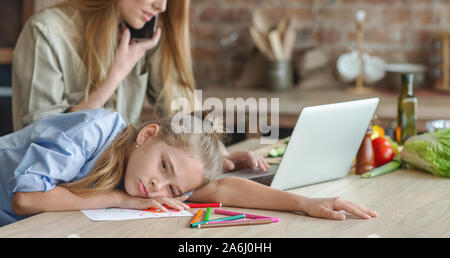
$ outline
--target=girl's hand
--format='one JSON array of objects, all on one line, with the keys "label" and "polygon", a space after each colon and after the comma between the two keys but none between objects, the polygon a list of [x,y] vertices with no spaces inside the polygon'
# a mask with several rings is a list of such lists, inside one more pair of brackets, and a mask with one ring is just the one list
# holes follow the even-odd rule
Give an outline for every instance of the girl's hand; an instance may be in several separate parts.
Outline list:
[{"label": "girl's hand", "polygon": [[314,198],[306,198],[305,201],[306,203],[304,208],[304,212],[310,216],[323,218],[335,220],[345,220],[346,216],[338,211],[342,210],[355,215],[362,218],[366,219],[370,219],[372,217],[377,217],[378,213],[374,212],[363,206],[350,201],[347,201],[341,198],[328,198],[324,199]]},{"label": "girl's hand", "polygon": [[172,198],[168,197],[164,197],[146,198],[130,196],[125,191],[120,191],[120,201],[119,208],[130,209],[143,209],[154,208],[159,209],[164,212],[170,211],[162,205],[166,205],[178,210],[181,211],[185,209],[189,209],[189,206],[182,202],[188,199],[188,196],[183,196]]},{"label": "girl's hand", "polygon": [[223,167],[225,171],[230,171],[238,169],[246,169],[248,168],[265,170],[271,166],[264,160],[264,158],[251,152],[247,151],[238,151],[224,157]]},{"label": "girl's hand", "polygon": [[141,58],[142,59],[147,51],[156,47],[157,46],[161,36],[161,30],[159,27],[156,31],[154,35],[151,39],[141,39],[138,41],[134,39],[131,39],[131,34],[129,28],[124,28],[120,37],[120,43],[116,53],[114,63],[112,67],[111,74],[116,77],[121,81],[128,75],[138,62]]}]

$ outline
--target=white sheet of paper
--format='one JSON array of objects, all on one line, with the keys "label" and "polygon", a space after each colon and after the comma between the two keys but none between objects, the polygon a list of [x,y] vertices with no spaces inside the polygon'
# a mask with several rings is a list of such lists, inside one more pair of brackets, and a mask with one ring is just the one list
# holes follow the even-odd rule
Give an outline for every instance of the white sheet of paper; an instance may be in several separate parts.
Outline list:
[{"label": "white sheet of paper", "polygon": [[176,217],[189,216],[193,216],[191,213],[185,210],[181,211],[176,211],[157,213],[140,210],[125,209],[113,208],[109,208],[107,209],[83,210],[80,211],[93,221],[111,221],[130,220],[152,218],[161,218]]}]

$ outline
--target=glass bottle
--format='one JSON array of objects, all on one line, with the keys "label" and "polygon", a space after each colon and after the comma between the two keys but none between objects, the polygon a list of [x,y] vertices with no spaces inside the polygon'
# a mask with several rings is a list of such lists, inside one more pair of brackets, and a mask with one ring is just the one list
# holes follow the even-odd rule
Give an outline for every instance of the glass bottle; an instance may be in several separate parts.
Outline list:
[{"label": "glass bottle", "polygon": [[416,121],[417,123],[417,106],[418,102],[417,98],[413,94],[413,88],[414,74],[402,74],[402,86],[401,93],[398,99],[397,129],[396,130],[396,140],[399,144],[403,144],[408,138],[417,134]]},{"label": "glass bottle", "polygon": [[372,145],[371,138],[370,138],[373,131],[372,128],[372,123],[371,121],[362,142],[356,158],[355,171],[357,175],[361,175],[375,168],[375,158]]}]

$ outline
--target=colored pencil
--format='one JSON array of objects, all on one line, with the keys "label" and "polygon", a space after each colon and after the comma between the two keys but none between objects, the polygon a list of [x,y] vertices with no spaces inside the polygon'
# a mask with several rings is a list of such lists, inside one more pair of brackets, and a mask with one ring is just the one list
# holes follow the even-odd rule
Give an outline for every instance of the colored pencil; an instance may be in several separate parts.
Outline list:
[{"label": "colored pencil", "polygon": [[206,211],[205,220],[205,221],[209,221],[210,217],[211,208],[209,206]]},{"label": "colored pencil", "polygon": [[216,221],[204,223],[207,224],[218,224],[223,223],[236,222],[240,222],[257,221],[270,219],[272,218],[261,218],[257,219],[244,219],[228,221]]},{"label": "colored pencil", "polygon": [[190,204],[186,204],[191,208],[199,208],[216,207],[222,207],[222,203],[192,203]]},{"label": "colored pencil", "polygon": [[216,223],[200,224],[199,223],[198,228],[208,228],[221,227],[236,226],[255,225],[268,224],[272,223],[272,220],[269,218],[265,218],[267,219],[255,219],[244,221],[228,221],[220,223]]},{"label": "colored pencil", "polygon": [[263,219],[267,218],[271,218],[272,220],[272,222],[279,222],[279,218],[277,218],[265,216],[255,214],[251,214],[239,212],[231,211],[227,210],[215,209],[213,213],[218,214],[232,216],[243,214],[244,214],[246,218],[251,218],[256,219],[263,218]]},{"label": "colored pencil", "polygon": [[191,222],[191,224],[196,223],[200,217],[203,211],[201,208],[199,211],[198,209],[198,211],[194,217]]},{"label": "colored pencil", "polygon": [[213,220],[208,221],[204,221],[193,223],[192,222],[190,226],[193,228],[196,227],[201,224],[205,224],[210,222],[221,221],[226,221],[233,220],[244,219],[245,217],[246,216],[242,214],[240,215],[239,215],[228,217],[221,218]]}]

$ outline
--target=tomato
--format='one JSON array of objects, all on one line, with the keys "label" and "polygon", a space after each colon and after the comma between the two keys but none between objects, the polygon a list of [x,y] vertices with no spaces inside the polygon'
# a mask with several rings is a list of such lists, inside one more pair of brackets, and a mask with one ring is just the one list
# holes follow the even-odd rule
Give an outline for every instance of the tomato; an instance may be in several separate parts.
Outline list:
[{"label": "tomato", "polygon": [[396,157],[399,153],[399,147],[400,147],[398,143],[390,138],[389,136],[383,136],[383,138],[387,139],[390,143],[392,148],[393,148],[395,155]]},{"label": "tomato", "polygon": [[383,137],[378,137],[380,138],[377,138],[372,141],[372,145],[375,158],[375,166],[378,167],[387,163],[393,160],[395,156],[395,154],[394,149],[393,149],[389,140]]}]

